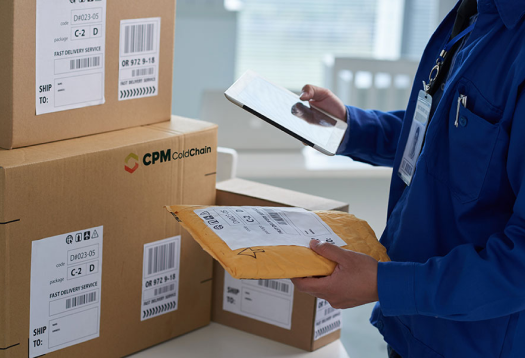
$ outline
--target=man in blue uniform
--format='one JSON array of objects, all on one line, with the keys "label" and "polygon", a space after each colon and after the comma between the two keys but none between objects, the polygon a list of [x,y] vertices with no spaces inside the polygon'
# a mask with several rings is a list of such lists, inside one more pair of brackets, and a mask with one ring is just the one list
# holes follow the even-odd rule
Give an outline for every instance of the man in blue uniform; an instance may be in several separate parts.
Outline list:
[{"label": "man in blue uniform", "polygon": [[[372,258],[327,244],[310,244],[316,252],[338,263],[336,270],[329,277],[295,279],[296,288],[327,300],[336,308],[348,308],[379,300],[370,319],[389,344],[392,357],[414,358],[439,357],[525,357],[525,37],[525,0],[477,0],[462,0],[437,28],[423,54],[406,111],[384,112],[346,107],[328,90],[309,85],[305,86],[302,98],[348,121],[349,128],[338,153],[371,164],[393,167],[387,223],[381,240],[393,262],[378,263]],[[407,153],[411,153],[415,130],[419,126],[425,130],[417,149],[413,168]]]}]

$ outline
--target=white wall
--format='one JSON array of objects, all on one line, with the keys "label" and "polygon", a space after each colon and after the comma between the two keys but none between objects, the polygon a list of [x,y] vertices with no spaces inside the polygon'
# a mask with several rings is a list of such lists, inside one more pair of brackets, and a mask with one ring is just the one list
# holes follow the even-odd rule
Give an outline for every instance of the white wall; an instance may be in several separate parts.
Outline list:
[{"label": "white wall", "polygon": [[204,89],[226,89],[233,83],[235,66],[237,26],[237,13],[225,9],[223,0],[177,0],[177,8],[175,42],[174,65],[173,106],[171,111],[175,114],[195,118],[199,117],[201,97]]}]

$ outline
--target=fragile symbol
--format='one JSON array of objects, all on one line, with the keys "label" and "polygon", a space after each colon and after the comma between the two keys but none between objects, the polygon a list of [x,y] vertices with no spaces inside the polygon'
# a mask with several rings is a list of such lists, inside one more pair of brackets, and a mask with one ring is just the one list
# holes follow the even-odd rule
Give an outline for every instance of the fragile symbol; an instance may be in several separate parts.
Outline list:
[{"label": "fragile symbol", "polygon": [[91,238],[94,239],[99,237],[99,236],[96,230],[94,230],[92,235]]}]

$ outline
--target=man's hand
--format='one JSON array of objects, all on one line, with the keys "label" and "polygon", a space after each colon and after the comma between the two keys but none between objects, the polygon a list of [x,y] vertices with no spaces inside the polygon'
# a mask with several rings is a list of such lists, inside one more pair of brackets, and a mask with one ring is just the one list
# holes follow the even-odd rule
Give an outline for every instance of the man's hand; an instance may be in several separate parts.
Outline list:
[{"label": "man's hand", "polygon": [[300,99],[304,101],[309,101],[313,106],[325,111],[335,117],[346,122],[347,116],[347,110],[343,102],[329,90],[324,88],[311,85],[308,84],[303,87]]},{"label": "man's hand", "polygon": [[341,247],[326,243],[320,243],[315,240],[311,240],[310,245],[311,249],[320,255],[325,257],[337,263],[335,270],[330,276],[315,278],[297,278],[292,280],[296,288],[301,291],[326,300],[330,303],[333,308],[349,308],[359,306],[368,303],[378,301],[377,280],[377,270],[378,262],[373,258],[369,256],[340,248]]}]

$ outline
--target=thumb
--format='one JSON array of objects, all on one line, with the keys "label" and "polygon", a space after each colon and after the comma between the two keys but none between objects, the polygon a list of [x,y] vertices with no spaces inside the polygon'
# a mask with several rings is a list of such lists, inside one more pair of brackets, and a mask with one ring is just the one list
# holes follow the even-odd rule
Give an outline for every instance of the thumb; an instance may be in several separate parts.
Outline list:
[{"label": "thumb", "polygon": [[320,242],[316,240],[312,239],[310,242],[310,247],[313,251],[322,256],[328,259],[337,263],[341,263],[343,261],[344,257],[345,250],[335,245],[323,242]]}]

